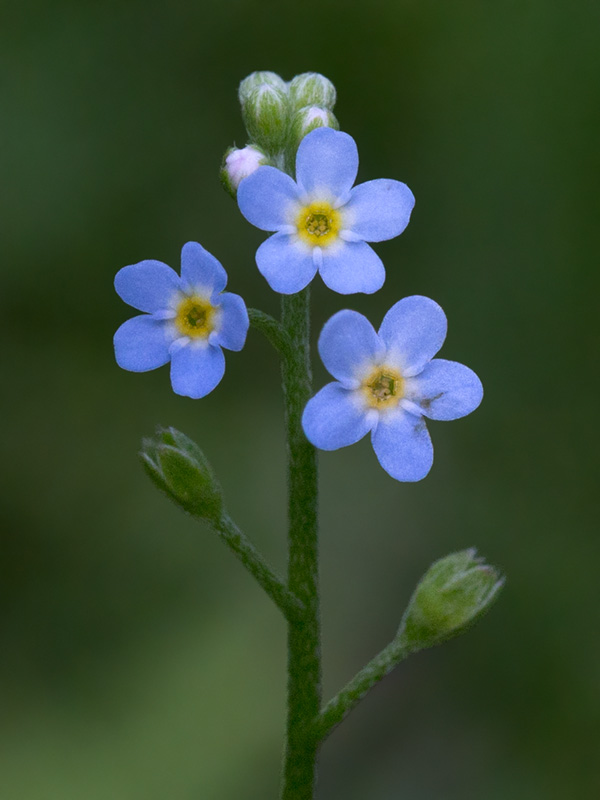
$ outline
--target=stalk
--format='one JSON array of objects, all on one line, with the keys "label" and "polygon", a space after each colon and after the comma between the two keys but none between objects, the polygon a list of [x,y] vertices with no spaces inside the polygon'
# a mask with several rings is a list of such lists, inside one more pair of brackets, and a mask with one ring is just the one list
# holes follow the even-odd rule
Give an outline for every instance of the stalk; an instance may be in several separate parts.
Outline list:
[{"label": "stalk", "polygon": [[288,467],[288,503],[289,537],[288,590],[301,602],[300,610],[288,620],[288,707],[281,800],[313,800],[316,775],[316,762],[319,742],[317,730],[321,699],[320,621],[318,583],[317,478],[316,450],[306,439],[301,426],[302,412],[312,393],[309,339],[309,321],[310,315],[309,288],[300,293],[282,298],[282,325],[290,344],[282,359]]}]

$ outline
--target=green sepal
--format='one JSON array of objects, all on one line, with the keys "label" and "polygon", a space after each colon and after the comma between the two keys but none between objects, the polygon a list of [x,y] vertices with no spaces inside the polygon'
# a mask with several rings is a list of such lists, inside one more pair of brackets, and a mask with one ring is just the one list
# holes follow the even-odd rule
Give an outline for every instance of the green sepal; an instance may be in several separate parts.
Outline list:
[{"label": "green sepal", "polygon": [[242,117],[251,141],[269,153],[276,153],[284,147],[288,131],[289,115],[289,106],[287,92],[275,85],[263,83],[251,91],[246,99],[242,104]]},{"label": "green sepal", "polygon": [[144,469],[156,486],[184,510],[196,517],[217,521],[222,517],[223,509],[222,492],[209,463],[198,445],[182,433],[173,428],[159,429],[156,438],[143,440],[140,456]]},{"label": "green sepal", "polygon": [[255,71],[242,80],[239,86],[238,92],[238,96],[240,103],[243,107],[252,92],[259,87],[265,85],[275,86],[286,94],[288,90],[286,82],[276,73],[269,71]]},{"label": "green sepal", "polygon": [[397,637],[411,651],[419,650],[442,642],[465,631],[491,607],[504,583],[504,579],[495,568],[484,563],[483,559],[476,556],[476,550],[473,548],[451,554],[433,563],[416,587],[403,618]]},{"label": "green sepal", "polygon": [[336,102],[336,90],[334,84],[324,76],[318,73],[312,72],[308,72],[295,76],[289,84],[289,94],[291,107],[297,109],[307,106],[317,106],[332,110]]},{"label": "green sepal", "polygon": [[328,127],[339,131],[339,124],[335,116],[332,111],[326,108],[317,106],[306,106],[296,111],[293,115],[291,119],[289,131],[289,142],[290,148],[295,153],[301,141],[307,134],[320,127]]},{"label": "green sepal", "polygon": [[237,188],[233,183],[229,170],[227,168],[227,159],[239,149],[234,146],[230,146],[225,152],[223,156],[219,173],[220,182],[225,191],[235,200],[237,196]]}]

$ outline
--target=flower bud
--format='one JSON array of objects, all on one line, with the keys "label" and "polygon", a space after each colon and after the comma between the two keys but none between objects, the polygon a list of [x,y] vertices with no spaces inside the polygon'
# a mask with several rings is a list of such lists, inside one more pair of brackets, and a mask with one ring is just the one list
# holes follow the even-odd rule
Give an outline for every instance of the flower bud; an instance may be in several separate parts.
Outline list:
[{"label": "flower bud", "polygon": [[320,127],[329,127],[339,131],[339,123],[331,110],[316,106],[307,106],[295,112],[292,118],[290,129],[290,143],[297,147],[305,136],[313,130]]},{"label": "flower bud", "polygon": [[242,180],[252,174],[260,166],[269,163],[268,156],[252,144],[240,149],[232,147],[226,151],[220,173],[221,181],[225,189],[235,198],[237,193],[238,186]]},{"label": "flower bud", "polygon": [[287,94],[287,85],[283,79],[274,72],[266,71],[256,71],[247,76],[240,84],[238,91],[239,101],[243,107],[252,92],[257,88],[263,85],[270,85],[275,87]]},{"label": "flower bud", "polygon": [[336,99],[336,89],[332,82],[322,75],[318,73],[309,72],[298,75],[290,82],[289,87],[290,102],[293,108],[301,108],[305,106],[318,106],[332,110],[335,105]]},{"label": "flower bud", "polygon": [[285,143],[288,123],[288,100],[287,95],[281,88],[268,84],[262,84],[252,91],[242,106],[242,114],[246,128],[251,139],[270,153],[275,152],[281,149]]},{"label": "flower bud", "polygon": [[416,588],[403,619],[398,635],[409,649],[417,650],[437,644],[461,632],[487,610],[495,599],[504,582],[495,568],[484,563],[483,559],[476,557],[476,549],[468,549],[450,555],[432,564]]},{"label": "flower bud", "polygon": [[144,468],[157,487],[167,494],[171,499],[186,511],[194,516],[215,521],[221,518],[223,505],[221,489],[201,449],[189,438],[173,428],[159,429],[157,436],[153,439],[144,439],[140,455]]}]

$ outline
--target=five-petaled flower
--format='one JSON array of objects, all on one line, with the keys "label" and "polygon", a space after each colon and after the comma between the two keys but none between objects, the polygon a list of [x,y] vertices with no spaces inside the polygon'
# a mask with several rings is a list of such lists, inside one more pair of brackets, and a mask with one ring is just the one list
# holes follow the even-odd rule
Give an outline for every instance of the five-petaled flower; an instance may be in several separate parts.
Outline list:
[{"label": "five-petaled flower", "polygon": [[396,237],[406,228],[414,203],[414,196],[408,187],[399,181],[383,179],[370,181],[352,188],[358,171],[358,153],[353,137],[329,128],[318,128],[306,136],[299,145],[296,160],[296,181],[275,167],[263,166],[241,182],[237,197],[241,212],[252,224],[263,230],[276,232],[261,245],[256,254],[257,266],[272,288],[281,294],[293,294],[307,286],[318,270],[327,287],[341,294],[372,293],[381,288],[385,279],[385,269],[380,259],[367,242],[378,242]]},{"label": "five-petaled flower", "polygon": [[171,381],[174,392],[194,398],[203,397],[213,390],[224,376],[225,362],[222,348],[239,351],[244,345],[249,323],[245,302],[240,296],[224,291],[227,281],[227,274],[219,261],[196,242],[187,242],[181,251],[181,277],[166,264],[151,259],[122,268],[115,277],[115,289],[124,302],[145,313],[127,320],[116,332],[114,342],[117,364],[127,370],[137,372],[152,370],[171,361]]},{"label": "five-petaled flower", "polygon": [[433,358],[444,343],[448,322],[441,307],[430,298],[413,296],[399,301],[387,312],[377,334],[365,316],[351,310],[340,311],[325,324],[319,340],[319,351],[324,364],[336,381],[328,384],[307,403],[302,420],[306,437],[321,450],[334,450],[357,442],[370,432],[375,453],[382,467],[394,478],[401,481],[417,481],[427,476],[433,461],[433,449],[424,417],[436,420],[453,420],[469,414],[480,404],[483,394],[481,382],[474,372],[460,363]]}]

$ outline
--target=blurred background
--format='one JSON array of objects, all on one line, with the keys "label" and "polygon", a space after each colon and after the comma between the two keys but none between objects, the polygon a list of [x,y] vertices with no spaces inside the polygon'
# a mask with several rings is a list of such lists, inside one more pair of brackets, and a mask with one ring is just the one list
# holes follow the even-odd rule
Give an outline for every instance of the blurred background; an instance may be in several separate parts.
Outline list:
[{"label": "blurred background", "polygon": [[[371,693],[321,750],[319,800],[550,800],[599,797],[600,685],[597,476],[597,365],[600,75],[598,3],[551,0],[331,2],[316,4],[203,0],[77,2],[29,0],[0,9],[0,200],[1,322],[4,332],[2,556],[0,560],[0,796],[9,800],[263,800],[277,797],[285,701],[285,628],[275,609],[217,538],[158,494],[139,468],[136,449],[157,424],[174,425],[201,443],[222,481],[231,513],[278,569],[285,566],[284,448],[277,360],[256,331],[241,354],[227,353],[227,374],[216,392],[199,402],[173,395],[166,368],[140,376],[117,369],[112,354],[112,332],[133,312],[113,293],[113,275],[120,267],[150,257],[178,266],[182,243],[197,239],[228,268],[231,288],[251,305],[277,314],[278,300],[258,273],[252,256],[264,235],[246,223],[217,180],[225,148],[246,142],[235,95],[239,81],[253,69],[277,70],[286,80],[305,70],[321,71],[337,84],[340,126],[356,138],[361,158],[359,181],[386,176],[406,181],[418,199],[411,223],[401,238],[376,246],[388,270],[385,288],[374,296],[338,297],[314,282],[314,337],[330,314],[346,306],[367,314],[376,325],[393,302],[411,293],[429,295],[443,305],[451,325],[442,356],[471,365],[483,379],[487,396],[475,415],[454,423],[430,423],[437,456],[430,477],[415,486],[396,483],[380,469],[368,442],[321,456],[324,691],[328,698],[392,637],[415,583],[433,559],[473,544],[508,576],[505,591],[492,613],[466,636],[410,659]],[[316,387],[327,377],[315,361]]]}]

